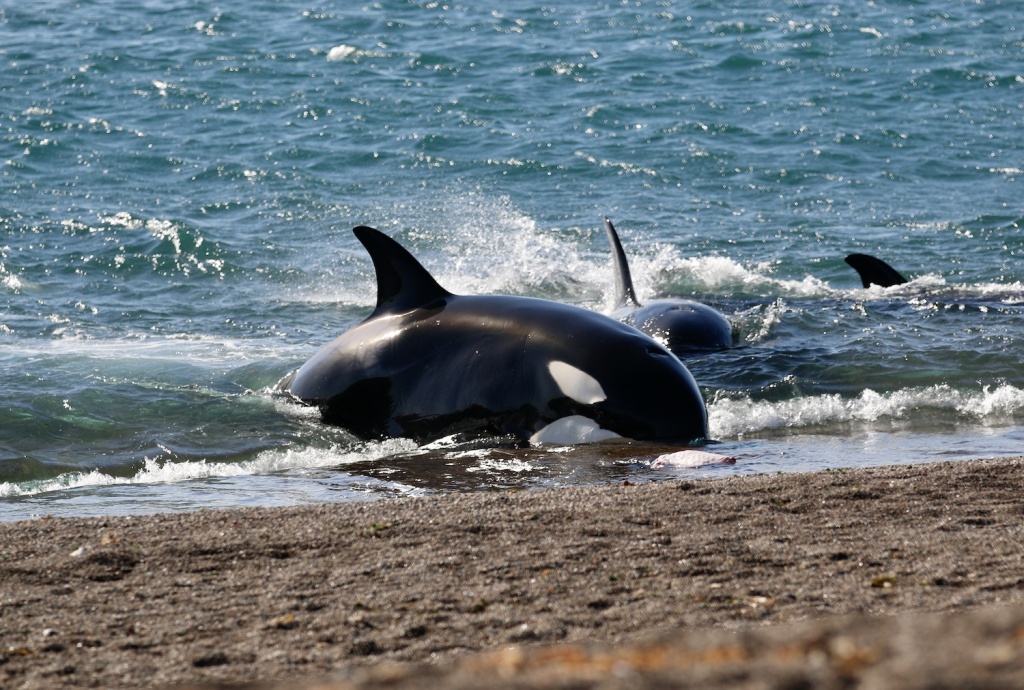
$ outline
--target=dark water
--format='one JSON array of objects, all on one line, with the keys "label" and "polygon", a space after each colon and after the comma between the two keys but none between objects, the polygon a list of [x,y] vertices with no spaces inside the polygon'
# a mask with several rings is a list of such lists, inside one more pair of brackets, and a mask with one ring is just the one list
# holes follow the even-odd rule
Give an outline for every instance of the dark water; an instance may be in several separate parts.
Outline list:
[{"label": "dark water", "polygon": [[[1024,448],[1024,273],[1022,121],[1024,117],[1024,8],[1009,2],[872,3],[855,6],[801,2],[677,3],[475,3],[397,2],[298,5],[231,1],[219,3],[30,3],[0,11],[0,519],[304,503],[434,491],[611,482],[1019,454]],[[374,302],[372,266],[349,230],[366,223],[398,237],[454,292],[536,295],[604,310],[613,290],[609,251],[600,224],[607,214],[621,231],[641,299],[676,295],[703,300],[728,314],[743,334],[739,348],[685,360],[705,392],[718,451],[739,456],[736,466],[652,471],[659,448],[585,447],[560,449],[418,448],[407,440],[365,444],[270,396],[269,388],[327,341],[365,316]],[[903,287],[864,289],[842,258],[853,251],[877,254],[913,280]]]}]

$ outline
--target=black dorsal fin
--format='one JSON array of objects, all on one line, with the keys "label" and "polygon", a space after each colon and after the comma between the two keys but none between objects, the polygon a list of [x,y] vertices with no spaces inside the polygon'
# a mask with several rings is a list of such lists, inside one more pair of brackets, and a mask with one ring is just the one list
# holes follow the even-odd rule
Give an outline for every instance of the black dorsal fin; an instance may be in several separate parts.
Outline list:
[{"label": "black dorsal fin", "polygon": [[873,284],[882,287],[889,287],[904,284],[908,282],[903,276],[885,262],[873,256],[855,253],[847,256],[844,260],[859,273],[864,289]]},{"label": "black dorsal fin", "polygon": [[628,306],[637,307],[641,306],[636,297],[632,282],[626,257],[617,233],[610,220],[605,217],[604,226],[613,250],[613,265],[615,273],[616,291],[616,298],[615,309]]},{"label": "black dorsal fin", "polygon": [[399,243],[375,229],[367,226],[357,226],[353,232],[369,253],[374,265],[378,287],[376,307],[371,317],[386,313],[399,313],[408,311],[437,300],[453,296],[442,288],[423,266]]}]

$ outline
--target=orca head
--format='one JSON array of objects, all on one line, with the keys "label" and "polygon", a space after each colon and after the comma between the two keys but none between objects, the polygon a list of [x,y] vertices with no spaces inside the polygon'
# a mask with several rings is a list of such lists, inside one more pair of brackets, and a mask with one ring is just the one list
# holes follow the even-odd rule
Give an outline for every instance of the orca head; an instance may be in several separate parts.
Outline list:
[{"label": "orca head", "polygon": [[631,324],[664,345],[675,354],[727,349],[733,346],[734,342],[732,325],[725,316],[713,308],[698,302],[686,300],[666,300],[651,303],[637,311]]},{"label": "orca head", "polygon": [[708,440],[706,407],[698,386],[689,371],[672,353],[652,339],[631,328],[612,322],[621,329],[613,337],[593,338],[573,356],[550,360],[547,370],[564,397],[553,406],[566,416],[577,415],[593,421],[602,430],[632,439],[698,446]]}]

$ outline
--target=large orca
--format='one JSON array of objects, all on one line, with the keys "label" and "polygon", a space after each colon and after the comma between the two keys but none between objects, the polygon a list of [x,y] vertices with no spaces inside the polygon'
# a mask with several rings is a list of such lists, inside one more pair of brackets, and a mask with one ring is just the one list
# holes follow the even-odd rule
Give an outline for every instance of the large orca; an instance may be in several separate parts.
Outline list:
[{"label": "large orca", "polygon": [[873,285],[877,285],[884,288],[907,283],[907,279],[885,262],[875,257],[866,254],[854,253],[845,257],[845,262],[855,269],[860,277],[865,289]]},{"label": "large orca", "polygon": [[405,437],[425,441],[456,434],[510,434],[537,443],[562,438],[549,431],[573,432],[573,440],[596,440],[616,436],[689,445],[703,444],[708,437],[706,406],[692,375],[672,353],[644,334],[608,317],[577,307],[535,298],[490,295],[478,296],[455,295],[442,288],[418,261],[397,242],[374,229],[360,225],[353,232],[369,253],[377,274],[377,306],[366,319],[328,344],[278,387],[303,403],[318,406],[324,422],[341,426],[362,438]]},{"label": "large orca", "polygon": [[605,217],[604,226],[613,250],[613,262],[616,280],[616,304],[610,316],[649,335],[679,356],[694,352],[720,350],[732,347],[734,341],[732,324],[720,312],[704,304],[690,300],[674,299],[656,300],[642,306],[639,302],[634,290],[626,257],[617,233],[610,220]]}]

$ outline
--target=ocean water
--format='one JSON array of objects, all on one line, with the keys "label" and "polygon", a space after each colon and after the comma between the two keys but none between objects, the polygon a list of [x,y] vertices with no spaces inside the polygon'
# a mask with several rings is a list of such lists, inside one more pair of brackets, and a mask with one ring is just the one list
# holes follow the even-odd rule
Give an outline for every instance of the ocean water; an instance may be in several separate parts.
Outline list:
[{"label": "ocean water", "polygon": [[[382,496],[779,472],[1020,454],[1024,448],[1024,6],[990,0],[840,3],[746,0],[735,2],[461,2],[281,3],[264,1],[63,3],[44,1],[0,7],[0,521],[51,515],[120,515],[219,507],[361,500]],[[622,235],[640,299],[674,296],[703,300],[730,316],[742,335],[736,349],[684,358],[707,399],[715,451],[737,456],[736,464],[684,470],[651,468],[661,449],[630,445],[514,449],[494,444],[419,447],[409,440],[364,443],[271,395],[272,384],[370,311],[375,301],[373,268],[350,228],[368,223],[398,238],[453,292],[540,296],[605,311],[613,295],[610,251],[600,225],[608,215]],[[842,258],[853,251],[878,255],[912,279],[903,287],[865,289]]]}]

